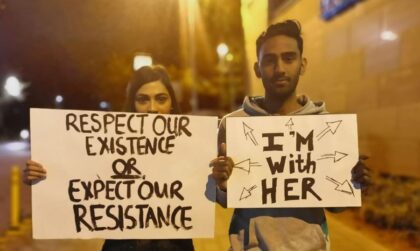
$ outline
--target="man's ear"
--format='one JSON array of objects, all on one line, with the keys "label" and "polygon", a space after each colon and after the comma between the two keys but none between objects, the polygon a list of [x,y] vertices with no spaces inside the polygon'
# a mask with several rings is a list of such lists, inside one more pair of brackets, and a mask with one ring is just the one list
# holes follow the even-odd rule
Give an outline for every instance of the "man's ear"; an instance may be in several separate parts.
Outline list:
[{"label": "man's ear", "polygon": [[305,73],[307,65],[307,60],[304,56],[302,59],[300,71],[300,75],[303,75]]},{"label": "man's ear", "polygon": [[255,62],[254,65],[254,71],[255,75],[259,78],[261,78],[261,73],[259,67],[258,62]]}]

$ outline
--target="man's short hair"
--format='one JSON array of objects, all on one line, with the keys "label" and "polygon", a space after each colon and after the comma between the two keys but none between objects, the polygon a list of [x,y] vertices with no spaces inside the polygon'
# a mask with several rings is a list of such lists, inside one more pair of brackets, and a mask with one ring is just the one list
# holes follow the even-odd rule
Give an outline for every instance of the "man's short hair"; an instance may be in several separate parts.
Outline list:
[{"label": "man's short hair", "polygon": [[296,20],[286,20],[284,21],[279,23],[273,24],[268,27],[266,31],[265,31],[257,38],[256,43],[256,49],[257,59],[259,55],[259,52],[263,44],[269,39],[275,36],[282,35],[290,37],[296,40],[297,42],[298,47],[301,54],[302,56],[303,50],[303,40],[301,36],[301,27],[300,23]]}]

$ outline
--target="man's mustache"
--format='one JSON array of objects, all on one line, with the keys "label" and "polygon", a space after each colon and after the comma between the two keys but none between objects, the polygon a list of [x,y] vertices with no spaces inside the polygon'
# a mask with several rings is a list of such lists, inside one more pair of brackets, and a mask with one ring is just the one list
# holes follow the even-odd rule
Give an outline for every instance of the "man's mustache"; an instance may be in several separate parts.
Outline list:
[{"label": "man's mustache", "polygon": [[276,74],[271,78],[271,82],[282,81],[290,81],[290,78],[285,76],[281,74]]}]

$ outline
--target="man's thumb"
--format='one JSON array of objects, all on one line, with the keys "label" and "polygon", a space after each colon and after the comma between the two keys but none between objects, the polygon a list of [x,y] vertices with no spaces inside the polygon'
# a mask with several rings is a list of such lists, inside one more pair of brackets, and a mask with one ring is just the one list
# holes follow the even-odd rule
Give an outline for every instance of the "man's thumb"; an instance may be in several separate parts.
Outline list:
[{"label": "man's thumb", "polygon": [[219,149],[219,156],[226,156],[226,143],[221,143]]}]

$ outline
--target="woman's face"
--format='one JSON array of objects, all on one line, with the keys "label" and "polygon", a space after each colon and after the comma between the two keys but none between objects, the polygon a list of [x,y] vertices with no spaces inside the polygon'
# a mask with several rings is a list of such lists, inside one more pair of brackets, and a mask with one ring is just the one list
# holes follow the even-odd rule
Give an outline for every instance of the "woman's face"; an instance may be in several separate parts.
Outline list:
[{"label": "woman's face", "polygon": [[157,81],[150,82],[143,85],[138,89],[135,95],[135,108],[136,112],[145,113],[151,113],[168,114],[171,112],[172,102],[171,97],[167,89],[161,81],[157,79]]}]

